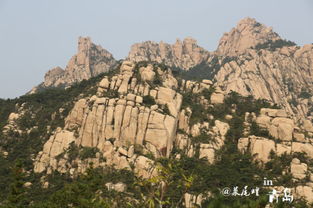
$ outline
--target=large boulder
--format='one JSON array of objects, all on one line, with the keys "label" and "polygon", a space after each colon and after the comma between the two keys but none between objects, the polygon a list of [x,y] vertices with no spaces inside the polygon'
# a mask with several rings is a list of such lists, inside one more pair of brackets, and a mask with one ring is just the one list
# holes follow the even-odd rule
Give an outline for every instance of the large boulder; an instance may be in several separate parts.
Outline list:
[{"label": "large boulder", "polygon": [[306,174],[308,170],[307,164],[303,163],[301,163],[299,159],[295,158],[294,158],[291,163],[290,166],[291,173],[294,178],[297,179],[304,179],[306,176]]},{"label": "large boulder", "polygon": [[297,186],[295,192],[296,192],[296,196],[301,197],[305,197],[303,198],[309,202],[307,203],[312,203],[313,201],[313,191],[312,187],[308,186]]},{"label": "large boulder", "polygon": [[141,67],[139,70],[141,78],[144,81],[153,81],[156,73],[154,72],[153,67],[153,66],[149,64],[147,67]]},{"label": "large boulder", "polygon": [[313,145],[309,143],[303,143],[297,142],[293,142],[292,145],[292,152],[295,152],[306,153],[306,154],[309,158],[313,158]]},{"label": "large boulder", "polygon": [[199,156],[200,160],[201,158],[205,158],[207,159],[209,163],[213,163],[215,158],[215,151],[212,147],[212,145],[208,144],[202,144],[200,145]]},{"label": "large boulder", "polygon": [[135,173],[139,176],[143,177],[144,178],[149,178],[155,175],[156,173],[156,171],[154,166],[154,162],[146,157],[142,156],[138,156],[135,161]]},{"label": "large boulder", "polygon": [[309,120],[304,120],[303,123],[303,128],[306,130],[304,131],[313,132],[313,126],[311,121]]},{"label": "large boulder", "polygon": [[247,138],[243,138],[239,139],[237,147],[241,152],[248,151],[254,156],[255,156],[255,159],[265,163],[269,161],[270,152],[273,151],[275,152],[276,148],[275,147],[275,143],[274,141],[261,137],[251,136]]},{"label": "large boulder", "polygon": [[224,102],[224,94],[218,93],[212,93],[211,97],[210,98],[212,104],[220,104]]},{"label": "large boulder", "polygon": [[272,124],[269,130],[270,134],[278,139],[282,140],[283,141],[291,141],[293,137],[293,131],[295,126],[293,120],[287,118],[283,118],[277,117],[272,120]]}]

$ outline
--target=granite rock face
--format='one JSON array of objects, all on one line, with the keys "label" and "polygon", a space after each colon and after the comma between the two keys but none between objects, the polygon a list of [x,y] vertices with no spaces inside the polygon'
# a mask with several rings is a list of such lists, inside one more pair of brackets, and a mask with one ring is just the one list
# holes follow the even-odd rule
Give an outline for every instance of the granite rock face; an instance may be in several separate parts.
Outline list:
[{"label": "granite rock face", "polygon": [[274,51],[271,51],[263,49],[260,50],[248,49],[246,53],[237,57],[221,66],[215,77],[216,85],[221,86],[227,92],[234,91],[245,96],[251,95],[256,98],[266,99],[283,107],[288,112],[299,117],[304,118],[311,113],[309,111],[312,105],[311,95],[313,94],[313,77],[311,71],[313,68],[313,45],[306,45],[300,48],[295,46],[279,48]]},{"label": "granite rock face", "polygon": [[[221,86],[226,92],[234,91],[245,96],[251,95],[255,98],[265,99],[277,104],[284,108],[287,112],[297,116],[298,118],[305,119],[306,116],[311,116],[310,111],[312,104],[311,96],[313,95],[313,78],[311,72],[313,68],[312,62],[313,58],[313,45],[309,44],[302,47],[295,46],[291,43],[281,39],[272,29],[262,24],[251,18],[245,18],[239,22],[237,26],[228,33],[224,34],[214,55],[219,61],[218,69],[214,78],[217,86]],[[262,48],[257,48],[258,45],[270,42],[273,43],[278,40],[281,43],[272,48],[268,46]],[[207,62],[213,61],[212,56]]]},{"label": "granite rock face", "polygon": [[[208,128],[207,134],[212,134],[219,139],[213,144],[201,144],[201,152],[200,157],[206,158],[210,162],[214,162],[215,151],[223,146],[226,134],[229,128],[229,124],[216,120],[214,127],[206,123],[199,123],[191,126],[189,121],[192,111],[188,109],[181,109],[183,98],[180,92],[199,92],[212,87],[212,83],[206,79],[201,82],[189,81],[183,81],[179,84],[170,69],[162,69],[151,64],[142,66],[130,61],[124,61],[121,65],[118,74],[109,77],[105,76],[98,84],[98,88],[95,95],[78,100],[65,120],[65,127],[56,130],[45,144],[42,151],[38,153],[34,165],[34,171],[50,173],[55,170],[63,173],[69,172],[74,176],[85,171],[91,161],[95,167],[113,165],[119,169],[130,169],[132,165],[136,174],[147,178],[155,174],[154,161],[145,156],[150,154],[157,158],[170,156],[173,146],[177,145],[181,148],[190,151],[190,156],[194,155],[193,146],[188,145],[188,140],[181,135],[177,135],[177,128],[183,129],[195,136],[199,135],[203,128]],[[76,149],[79,156],[81,149],[91,148],[97,151],[97,154],[90,158],[83,158],[78,157],[70,159],[70,153]],[[208,105],[208,100],[203,100],[203,105]],[[159,84],[153,84],[156,80]]]},{"label": "granite rock face", "polygon": [[[168,80],[177,80],[172,76],[171,71],[162,71],[159,69],[154,69],[151,64],[146,67],[141,67],[136,73],[134,62],[124,61],[120,68],[120,73],[110,78],[105,76],[98,85],[97,95],[91,97],[78,100],[68,116],[65,120],[65,127],[56,131],[46,143],[44,146],[43,151],[38,154],[34,170],[37,172],[47,171],[48,173],[53,170],[66,171],[67,163],[65,159],[57,159],[60,154],[65,154],[73,142],[77,147],[88,148],[96,148],[99,152],[96,164],[100,166],[99,158],[106,158],[106,165],[115,165],[119,168],[129,168],[132,161],[138,169],[138,174],[144,176],[148,177],[148,173],[143,170],[141,166],[147,167],[149,163],[154,162],[149,159],[138,155],[137,147],[140,146],[143,151],[150,152],[157,157],[162,156],[169,156],[171,150],[175,139],[177,122],[182,100],[182,96],[175,91],[175,83]],[[145,71],[148,70],[163,77],[164,83],[168,84],[174,88],[162,87],[151,88],[143,78],[146,77]],[[144,96],[154,96],[156,105],[149,106],[145,105]],[[88,164],[82,165],[81,161],[77,160],[78,168],[75,172],[82,172],[87,168]],[[163,110],[164,106],[168,106],[169,112]],[[107,94],[115,92],[114,96]],[[137,80],[139,75],[142,81]]]},{"label": "granite rock face", "polygon": [[208,51],[197,45],[197,41],[189,37],[182,40],[177,39],[176,43],[172,45],[162,42],[158,43],[150,41],[148,41],[141,43],[134,44],[131,49],[127,58],[129,60],[138,62],[141,61],[154,61],[159,63],[163,63],[171,67],[176,67],[184,70],[188,70],[193,67],[202,62],[207,60],[209,53]]},{"label": "granite rock face", "polygon": [[220,40],[217,51],[218,55],[229,56],[237,56],[243,53],[248,49],[255,46],[266,42],[270,40],[275,41],[281,39],[277,33],[273,32],[272,28],[266,26],[258,22],[252,18],[244,18],[238,23],[236,27],[229,32],[224,34]]}]

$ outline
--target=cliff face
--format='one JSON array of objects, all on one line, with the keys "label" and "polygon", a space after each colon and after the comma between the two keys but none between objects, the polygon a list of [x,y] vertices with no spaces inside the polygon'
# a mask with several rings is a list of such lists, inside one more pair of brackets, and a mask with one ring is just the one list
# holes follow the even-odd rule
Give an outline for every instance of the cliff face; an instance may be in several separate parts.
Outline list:
[{"label": "cliff face", "polygon": [[[272,29],[261,24],[250,18],[247,18],[240,21],[237,26],[223,36],[221,39],[215,55],[219,60],[218,70],[215,77],[216,85],[221,86],[226,92],[235,91],[245,96],[250,95],[256,98],[266,99],[280,105],[288,111],[299,118],[311,117],[311,112],[313,89],[312,83],[313,79],[312,75],[313,45],[306,45],[302,47],[296,46],[290,41],[282,40]],[[208,63],[211,63],[209,58]]]},{"label": "cliff face", "polygon": [[289,112],[300,117],[305,118],[307,115],[311,117],[310,110],[312,105],[312,101],[311,97],[313,88],[312,84],[313,82],[312,72],[313,66],[312,62],[313,58],[313,45],[306,45],[302,47],[287,47],[287,46],[271,51],[263,49],[259,50],[250,49],[244,54],[235,58],[222,66],[215,77],[217,85],[222,86],[227,92],[234,91],[246,96],[251,95],[256,98],[261,98],[269,100],[282,106]]},{"label": "cliff face", "polygon": [[[135,145],[143,146],[145,151],[152,152],[156,157],[169,155],[174,141],[178,115],[182,101],[182,96],[173,89],[178,87],[176,79],[172,75],[170,71],[163,71],[159,68],[155,69],[152,65],[135,69],[135,64],[131,62],[123,62],[118,75],[111,77],[106,77],[100,82],[97,94],[89,98],[79,100],[75,105],[70,114],[66,119],[66,124],[63,130],[59,129],[48,141],[45,145],[43,151],[37,156],[38,160],[34,169],[37,173],[48,169],[48,172],[52,170],[67,171],[66,166],[66,160],[62,159],[57,162],[56,157],[69,147],[71,142],[74,142],[76,146],[95,148],[100,150],[99,154],[107,159],[105,165],[113,164],[120,168],[130,168],[129,162],[135,162],[135,164],[140,166],[143,161],[151,161],[146,158],[134,154]],[[152,87],[146,82],[153,82],[157,77],[162,77],[163,87]],[[148,107],[144,96],[149,96],[154,105]],[[78,172],[83,172],[88,166],[88,162],[83,166],[79,166]],[[73,132],[76,131],[76,138]],[[165,107],[169,111],[164,111]],[[99,160],[95,164],[99,164]]]},{"label": "cliff face", "polygon": [[104,49],[100,46],[92,43],[90,37],[79,37],[78,44],[78,49],[77,54],[72,57],[69,61],[65,69],[58,67],[54,68],[50,70],[46,73],[44,82],[39,86],[34,88],[31,92],[36,92],[40,88],[57,87],[61,86],[66,87],[83,80],[86,80],[97,75],[108,71],[116,65],[117,61],[113,57],[111,53]]},{"label": "cliff face", "polygon": [[193,67],[200,63],[208,58],[209,52],[197,45],[197,41],[191,38],[187,38],[182,41],[177,40],[175,44],[171,45],[163,42],[157,43],[150,41],[135,44],[132,46],[127,59],[135,62],[142,61],[154,61],[159,63],[163,63],[169,66],[179,68],[184,70],[188,70]]}]

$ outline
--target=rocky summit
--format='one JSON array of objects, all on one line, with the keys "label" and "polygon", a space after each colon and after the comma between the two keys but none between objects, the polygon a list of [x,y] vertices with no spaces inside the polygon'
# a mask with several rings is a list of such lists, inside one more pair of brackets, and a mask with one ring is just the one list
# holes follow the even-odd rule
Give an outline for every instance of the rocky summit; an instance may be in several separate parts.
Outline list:
[{"label": "rocky summit", "polygon": [[158,43],[150,41],[135,44],[132,46],[127,59],[135,62],[142,61],[154,61],[159,63],[163,63],[166,65],[184,70],[188,70],[204,61],[208,59],[209,52],[197,45],[197,41],[190,37],[188,37],[182,41],[178,39],[176,41],[173,45],[162,42]]},{"label": "rocky summit", "polygon": [[[11,207],[18,202],[23,207],[184,207],[219,207],[223,205],[230,207],[277,207],[269,201],[269,194],[274,190],[278,193],[289,193],[293,204],[280,200],[278,207],[313,207],[313,201],[313,90],[313,44],[299,46],[282,38],[270,28],[251,18],[246,18],[222,37],[216,51],[210,52],[200,47],[194,39],[187,38],[172,45],[163,42],[157,43],[150,41],[134,44],[125,60],[116,61],[108,51],[92,43],[90,38],[79,37],[77,54],[72,57],[64,70],[59,66],[47,72],[44,82],[35,88],[28,94],[15,99],[0,100],[0,176],[1,198],[0,207]],[[222,192],[226,187],[239,191],[240,198],[234,193],[229,196]]]},{"label": "rocky summit", "polygon": [[237,56],[246,52],[247,49],[256,47],[258,44],[262,44],[270,41],[274,42],[281,39],[279,35],[273,31],[271,27],[268,27],[258,22],[252,18],[244,18],[238,23],[236,27],[229,32],[224,34],[220,41],[217,49],[217,53],[224,56]]},{"label": "rocky summit", "polygon": [[116,65],[116,61],[111,53],[104,49],[100,46],[92,43],[90,37],[79,37],[78,42],[78,49],[77,54],[72,57],[64,70],[60,67],[56,67],[50,70],[46,73],[44,78],[44,82],[37,87],[33,88],[31,94],[43,88],[56,87],[66,87],[78,82],[85,80],[105,72],[109,71],[109,69]]}]

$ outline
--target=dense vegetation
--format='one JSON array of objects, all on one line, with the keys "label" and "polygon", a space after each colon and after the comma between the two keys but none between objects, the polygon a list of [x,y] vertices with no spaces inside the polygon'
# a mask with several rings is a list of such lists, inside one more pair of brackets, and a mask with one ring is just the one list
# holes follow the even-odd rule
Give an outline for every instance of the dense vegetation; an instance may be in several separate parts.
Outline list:
[{"label": "dense vegetation", "polygon": [[[15,131],[10,131],[5,136],[1,130],[0,132],[0,150],[8,152],[8,156],[0,155],[0,165],[1,169],[0,180],[0,201],[4,201],[10,191],[10,184],[14,183],[15,164],[19,163],[18,167],[25,172],[25,177],[30,181],[39,180],[32,172],[34,156],[42,149],[43,145],[48,139],[52,132],[58,127],[64,127],[64,120],[77,98],[95,94],[97,88],[96,83],[100,81],[105,76],[111,76],[116,73],[119,73],[117,69],[107,73],[101,74],[96,77],[78,83],[67,89],[59,88],[55,88],[47,89],[38,93],[22,96],[16,99],[0,100],[0,126],[1,128],[7,124],[8,115],[12,112],[16,112],[20,107],[20,115],[22,115],[17,121],[19,128],[24,133],[19,133]],[[87,151],[82,153],[82,158],[93,153],[93,151]]]},{"label": "dense vegetation", "polygon": [[255,49],[258,50],[263,49],[267,49],[271,51],[273,51],[278,48],[281,48],[287,46],[287,47],[290,46],[294,46],[297,44],[291,41],[279,39],[279,40],[274,41],[270,40],[264,43],[261,43],[255,46]]},{"label": "dense vegetation", "polygon": [[216,56],[212,58],[212,59],[210,62],[204,61],[188,70],[189,71],[180,70],[176,70],[177,75],[182,78],[188,80],[197,80],[208,79],[212,80],[220,68],[221,66],[219,63],[219,58]]}]

